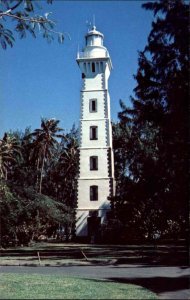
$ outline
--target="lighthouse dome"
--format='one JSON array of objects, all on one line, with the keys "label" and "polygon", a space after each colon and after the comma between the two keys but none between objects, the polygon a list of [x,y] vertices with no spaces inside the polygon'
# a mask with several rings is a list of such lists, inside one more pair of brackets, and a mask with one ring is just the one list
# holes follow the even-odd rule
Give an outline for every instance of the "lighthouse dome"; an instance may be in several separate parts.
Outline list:
[{"label": "lighthouse dome", "polygon": [[88,32],[85,37],[86,37],[86,46],[103,46],[103,42],[104,36],[101,32],[97,31],[95,26],[94,25],[90,31],[88,31]]},{"label": "lighthouse dome", "polygon": [[90,31],[89,30],[85,37],[86,39],[86,46],[84,50],[84,53],[88,53],[90,57],[106,57],[108,56],[108,52],[106,48],[106,47],[103,46],[103,42],[104,36],[101,32],[97,31],[95,26],[94,25]]}]

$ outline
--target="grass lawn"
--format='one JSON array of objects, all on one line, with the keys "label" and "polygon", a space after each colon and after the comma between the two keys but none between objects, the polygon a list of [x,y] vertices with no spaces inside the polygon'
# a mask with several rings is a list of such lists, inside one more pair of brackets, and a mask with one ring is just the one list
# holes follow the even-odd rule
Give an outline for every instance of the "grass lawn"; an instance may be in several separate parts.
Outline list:
[{"label": "grass lawn", "polygon": [[21,274],[17,274],[7,273],[5,274],[1,274],[0,295],[0,299],[157,299],[156,295],[148,290],[136,285],[128,284],[124,284],[104,281],[104,280],[89,279],[75,278],[69,278],[62,276],[55,275]]}]

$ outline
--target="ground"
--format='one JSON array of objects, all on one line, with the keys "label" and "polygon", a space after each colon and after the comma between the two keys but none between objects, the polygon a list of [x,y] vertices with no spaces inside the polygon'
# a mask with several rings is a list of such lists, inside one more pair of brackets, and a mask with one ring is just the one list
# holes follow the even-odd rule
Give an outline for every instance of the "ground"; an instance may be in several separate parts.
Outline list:
[{"label": "ground", "polygon": [[[96,280],[106,280],[106,282],[110,282],[126,284],[134,284],[147,289],[152,292],[157,294],[160,299],[188,299],[189,294],[189,282],[188,280],[190,273],[188,266],[187,252],[184,247],[171,245],[154,246],[142,245],[139,246],[135,245],[128,246],[116,245],[99,245],[57,244],[53,245],[43,244],[29,248],[5,249],[2,253],[2,261],[0,271],[3,274],[7,273],[18,274],[45,274],[60,275],[64,277],[77,278],[86,278]],[[37,254],[39,252],[40,262]],[[27,264],[33,266],[28,268]],[[47,265],[54,265],[54,268]],[[16,264],[18,266],[10,266]]]},{"label": "ground", "polygon": [[28,274],[24,273],[20,274],[16,273],[7,273],[1,274],[1,297],[4,299],[70,299],[143,299],[157,299],[156,294],[140,286],[132,284],[125,284],[108,281],[101,279],[74,277],[69,277],[62,274],[56,275],[50,272],[48,275],[36,274]]}]

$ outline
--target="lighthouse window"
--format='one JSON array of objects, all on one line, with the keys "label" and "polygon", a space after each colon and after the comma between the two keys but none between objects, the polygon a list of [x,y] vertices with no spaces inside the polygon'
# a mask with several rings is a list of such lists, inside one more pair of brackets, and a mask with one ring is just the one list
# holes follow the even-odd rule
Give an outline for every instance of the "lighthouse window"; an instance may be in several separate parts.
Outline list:
[{"label": "lighthouse window", "polygon": [[90,159],[90,170],[98,170],[98,157],[96,156],[91,156]]},{"label": "lighthouse window", "polygon": [[90,200],[93,201],[97,201],[98,199],[98,186],[94,185],[92,186],[90,186]]},{"label": "lighthouse window", "polygon": [[102,73],[103,71],[103,62],[100,62],[100,69]]},{"label": "lighthouse window", "polygon": [[92,71],[94,74],[95,70],[95,63],[93,61],[92,66]]},{"label": "lighthouse window", "polygon": [[93,112],[97,112],[97,99],[90,99],[89,104],[89,111],[93,113]]},{"label": "lighthouse window", "polygon": [[98,138],[98,127],[96,126],[90,126],[90,140],[97,140]]}]

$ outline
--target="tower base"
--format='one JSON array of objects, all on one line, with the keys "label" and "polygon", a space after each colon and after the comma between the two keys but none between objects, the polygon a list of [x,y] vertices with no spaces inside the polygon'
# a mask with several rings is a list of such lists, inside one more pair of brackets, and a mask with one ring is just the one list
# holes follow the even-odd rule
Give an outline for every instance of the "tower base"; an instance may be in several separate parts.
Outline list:
[{"label": "tower base", "polygon": [[76,237],[80,238],[81,239],[85,239],[89,242],[97,242],[102,239],[101,238],[101,225],[105,222],[107,218],[107,214],[110,210],[109,206],[108,208],[104,209],[96,209],[98,210],[90,209],[84,209],[86,210],[81,209],[77,209],[76,220]]}]

